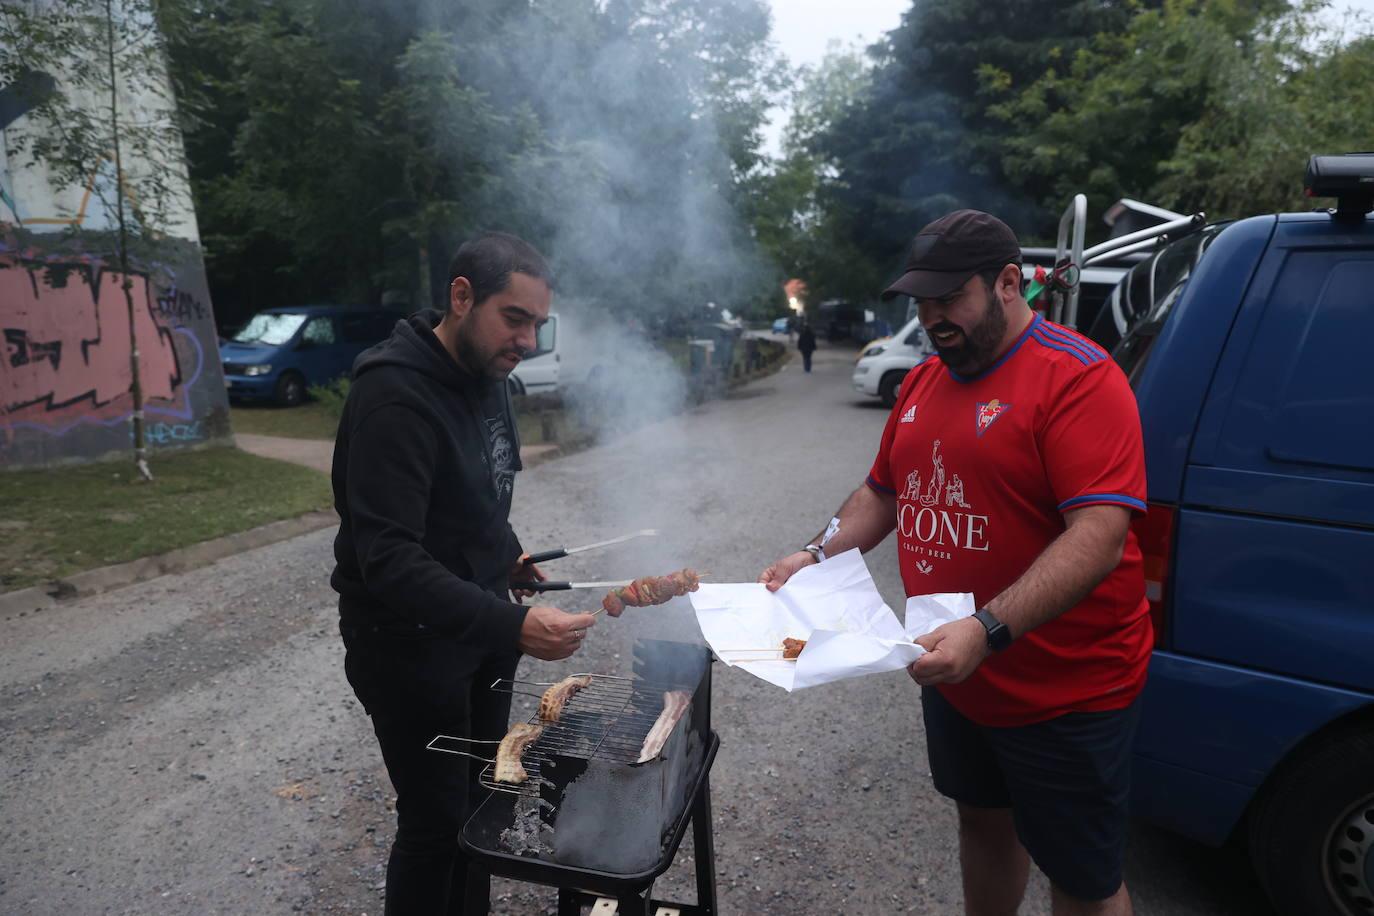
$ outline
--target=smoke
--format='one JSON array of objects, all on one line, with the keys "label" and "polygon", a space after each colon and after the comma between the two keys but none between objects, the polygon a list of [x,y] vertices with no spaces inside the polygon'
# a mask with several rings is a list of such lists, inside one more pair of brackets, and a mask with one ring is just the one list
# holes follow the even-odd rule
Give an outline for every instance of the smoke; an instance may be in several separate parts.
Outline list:
[{"label": "smoke", "polygon": [[681,366],[651,337],[636,318],[619,319],[585,301],[558,304],[560,322],[558,347],[561,357],[560,382],[572,426],[599,442],[610,442],[629,436],[633,431],[673,416],[687,404],[687,382]]},{"label": "smoke", "polygon": [[665,331],[664,323],[713,301],[731,303],[753,291],[770,272],[736,209],[737,181],[750,166],[748,150],[757,145],[764,109],[758,82],[767,54],[768,13],[763,0],[698,0],[682,2],[539,0],[503,22],[495,39],[481,44],[474,59],[463,68],[488,95],[492,107],[513,117],[528,113],[541,138],[507,158],[494,157],[488,223],[519,222],[554,261],[560,292],[619,318],[637,317],[653,333]]},{"label": "smoke", "polygon": [[[481,39],[455,32],[460,72],[484,94],[486,107],[512,123],[527,123],[538,137],[508,151],[488,149],[479,220],[483,228],[515,230],[540,246],[553,264],[560,339],[560,385],[571,422],[597,444],[595,479],[571,481],[592,515],[572,544],[648,527],[662,529],[663,537],[599,554],[590,570],[598,579],[661,575],[694,563],[689,544],[677,536],[689,517],[692,494],[677,491],[661,472],[665,463],[694,445],[675,418],[689,404],[688,343],[698,326],[771,286],[774,274],[740,215],[741,178],[748,173],[767,104],[759,84],[775,58],[767,42],[769,15],[765,0],[536,0],[492,16]],[[624,661],[639,636],[701,640],[688,600],[676,599],[667,606],[629,610],[614,627]]]}]

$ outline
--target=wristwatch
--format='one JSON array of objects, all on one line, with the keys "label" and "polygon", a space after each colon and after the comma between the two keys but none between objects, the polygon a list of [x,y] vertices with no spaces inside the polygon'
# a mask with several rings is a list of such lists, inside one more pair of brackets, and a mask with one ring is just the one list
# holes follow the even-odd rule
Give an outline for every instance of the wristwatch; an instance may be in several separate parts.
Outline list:
[{"label": "wristwatch", "polygon": [[994,616],[990,610],[985,608],[979,610],[973,615],[983,626],[986,630],[987,645],[991,651],[996,652],[1001,651],[1011,644],[1013,637],[1011,630]]},{"label": "wristwatch", "polygon": [[826,557],[821,547],[815,544],[808,544],[803,549],[814,557],[817,563],[825,562]]}]

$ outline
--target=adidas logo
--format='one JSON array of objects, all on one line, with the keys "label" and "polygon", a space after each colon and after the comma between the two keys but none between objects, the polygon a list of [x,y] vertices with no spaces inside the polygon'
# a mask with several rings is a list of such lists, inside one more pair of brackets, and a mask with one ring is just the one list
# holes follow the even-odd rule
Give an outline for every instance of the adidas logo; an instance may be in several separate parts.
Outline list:
[{"label": "adidas logo", "polygon": [[911,405],[901,417],[899,421],[901,423],[909,423],[914,422],[916,415],[916,405]]}]

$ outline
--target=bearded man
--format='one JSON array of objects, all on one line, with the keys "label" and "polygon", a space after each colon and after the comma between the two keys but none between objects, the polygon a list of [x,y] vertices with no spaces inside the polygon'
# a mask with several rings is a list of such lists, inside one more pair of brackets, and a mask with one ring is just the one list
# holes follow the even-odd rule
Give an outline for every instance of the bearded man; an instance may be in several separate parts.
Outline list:
[{"label": "bearded man", "polygon": [[[945,625],[916,641],[928,651],[909,670],[918,685],[934,787],[956,803],[966,914],[1000,916],[1018,911],[1032,861],[1049,877],[1055,916],[1124,916],[1132,910],[1122,873],[1132,741],[1153,641],[1139,547],[1130,529],[1132,514],[1144,514],[1146,490],[1142,437],[1135,399],[1123,372],[1097,344],[1032,312],[1022,294],[1021,251],[1013,230],[990,214],[964,209],[932,222],[916,236],[905,272],[883,295],[911,295],[938,356],[913,368],[901,388],[867,478],[814,541],[766,569],[759,580],[775,591],[800,568],[851,548],[873,549],[897,528],[899,565],[907,595],[971,591],[977,614]],[[928,491],[917,494],[913,475],[927,475]]]},{"label": "bearded man", "polygon": [[338,593],[346,676],[371,719],[397,799],[398,828],[388,863],[385,912],[389,915],[486,912],[490,877],[468,863],[457,845],[461,826],[484,794],[477,779],[481,767],[462,757],[426,750],[435,735],[498,740],[506,731],[512,694],[489,689],[496,679],[513,677],[521,652],[546,660],[566,658],[580,647],[594,617],[517,603],[531,592],[519,588],[544,577],[526,558],[509,521],[516,472],[521,469],[517,431],[505,379],[535,344],[537,330],[549,317],[552,297],[547,263],[533,247],[511,235],[490,232],[461,246],[451,263],[448,309],[424,311],[397,323],[390,338],[359,356],[337,434],[331,477],[340,523],[334,547],[336,566],[330,582]]}]

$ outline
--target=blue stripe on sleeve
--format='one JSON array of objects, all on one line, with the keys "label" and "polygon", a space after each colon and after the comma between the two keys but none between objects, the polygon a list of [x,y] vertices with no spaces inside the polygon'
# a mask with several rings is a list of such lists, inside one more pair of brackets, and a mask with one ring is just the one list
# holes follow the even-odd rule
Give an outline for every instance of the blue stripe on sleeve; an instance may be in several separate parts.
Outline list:
[{"label": "blue stripe on sleeve", "polygon": [[866,480],[867,485],[879,492],[891,495],[895,495],[895,489],[884,486],[876,481],[870,474]]},{"label": "blue stripe on sleeve", "polygon": [[1080,350],[1067,345],[1054,342],[1041,336],[1037,332],[1032,334],[1032,338],[1038,343],[1047,348],[1063,352],[1068,353],[1078,359],[1083,365],[1090,365],[1093,361]]},{"label": "blue stripe on sleeve", "polygon": [[1074,348],[1085,354],[1093,363],[1105,359],[1105,354],[1100,353],[1097,349],[1086,342],[1048,324],[1041,326],[1039,333],[1045,338]]},{"label": "blue stripe on sleeve", "polygon": [[1146,503],[1133,497],[1121,494],[1090,494],[1072,498],[1061,503],[1058,508],[1061,512],[1067,509],[1075,508],[1089,504],[1101,504],[1106,503],[1123,505],[1143,512],[1147,511]]},{"label": "blue stripe on sleeve", "polygon": [[1108,356],[1107,352],[1091,340],[1060,326],[1045,321],[1041,330],[1050,336],[1079,346],[1085,349],[1089,354],[1102,359]]}]

